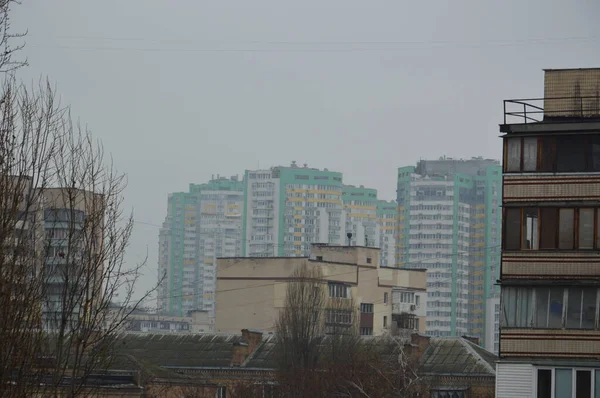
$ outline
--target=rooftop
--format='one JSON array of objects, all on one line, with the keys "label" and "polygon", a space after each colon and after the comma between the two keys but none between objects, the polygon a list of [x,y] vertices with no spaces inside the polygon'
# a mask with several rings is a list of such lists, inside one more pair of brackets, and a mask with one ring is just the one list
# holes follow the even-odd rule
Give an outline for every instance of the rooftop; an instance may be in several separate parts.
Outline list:
[{"label": "rooftop", "polygon": [[492,353],[473,343],[467,339],[462,337],[450,337],[446,338],[431,338],[428,347],[424,352],[421,361],[423,371],[427,373],[444,374],[448,374],[495,375],[495,363],[498,357]]}]

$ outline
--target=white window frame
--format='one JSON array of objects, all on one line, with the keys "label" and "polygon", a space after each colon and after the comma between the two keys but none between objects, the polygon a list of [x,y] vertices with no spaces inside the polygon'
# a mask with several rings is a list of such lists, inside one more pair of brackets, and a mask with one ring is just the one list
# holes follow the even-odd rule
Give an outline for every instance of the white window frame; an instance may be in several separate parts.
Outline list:
[{"label": "white window frame", "polygon": [[591,372],[591,391],[593,396],[596,386],[595,373],[600,370],[600,368],[590,368],[562,366],[551,367],[545,366],[534,366],[534,372],[532,391],[534,392],[533,396],[537,397],[538,392],[537,388],[538,384],[538,370],[551,370],[551,398],[555,398],[556,369],[570,369],[572,372],[572,386],[571,397],[574,398],[576,397],[576,371],[587,371]]}]

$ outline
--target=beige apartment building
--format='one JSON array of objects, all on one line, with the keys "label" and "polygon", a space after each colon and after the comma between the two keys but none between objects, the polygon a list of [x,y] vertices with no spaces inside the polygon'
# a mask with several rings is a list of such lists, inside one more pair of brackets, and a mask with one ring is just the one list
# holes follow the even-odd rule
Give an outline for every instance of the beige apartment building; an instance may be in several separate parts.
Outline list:
[{"label": "beige apartment building", "polygon": [[354,299],[360,313],[360,330],[362,335],[379,335],[387,331],[395,330],[424,332],[426,308],[426,270],[379,267],[379,248],[352,246],[313,245],[310,257],[219,258],[217,262],[216,332],[234,333],[243,328],[273,332],[279,310],[283,308],[287,286],[294,271],[304,265],[321,268],[330,297]]}]

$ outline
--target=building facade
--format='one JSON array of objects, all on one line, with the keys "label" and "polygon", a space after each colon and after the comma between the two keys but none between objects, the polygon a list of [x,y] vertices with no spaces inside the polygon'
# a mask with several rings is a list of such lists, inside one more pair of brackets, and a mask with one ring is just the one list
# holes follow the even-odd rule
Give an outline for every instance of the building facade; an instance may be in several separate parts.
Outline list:
[{"label": "building facade", "polygon": [[398,225],[398,206],[396,201],[377,200],[377,226],[379,231],[379,235],[380,261],[380,266],[395,267],[397,263],[396,258],[396,236]]},{"label": "building facade", "polygon": [[347,236],[346,233],[352,233],[352,239],[346,240],[345,244],[378,247],[379,243],[379,226],[377,222],[377,190],[368,188],[361,186],[357,187],[350,185],[344,185],[342,196],[345,222],[343,236]]},{"label": "building facade", "polygon": [[411,166],[398,169],[397,201],[398,207],[396,265],[405,268],[428,268],[428,284],[427,333],[432,336],[442,337],[467,335],[478,336],[492,352],[497,341],[486,340],[486,329],[494,328],[495,314],[490,314],[486,310],[490,300],[497,296],[495,284],[499,271],[501,223],[500,202],[501,171],[497,161],[479,158],[464,160],[444,158],[433,161],[420,161],[416,167]]},{"label": "building facade", "polygon": [[541,398],[578,397],[600,397],[600,331],[599,327],[600,273],[600,107],[597,94],[600,90],[600,69],[546,70],[544,98],[528,100],[505,100],[505,122],[500,126],[504,146],[503,221],[504,225],[501,270],[501,298],[500,359],[497,366],[496,397],[501,398],[537,397]]},{"label": "building facade", "polygon": [[59,330],[65,322],[67,329],[80,327],[84,314],[92,314],[102,301],[103,297],[105,279],[102,261],[98,261],[98,256],[102,256],[104,232],[104,218],[107,208],[102,195],[75,188],[45,188],[37,191],[43,202],[45,241],[45,287],[42,319],[45,330]]},{"label": "building facade", "polygon": [[396,328],[425,331],[425,310],[427,306],[426,283],[426,274],[424,270],[404,270],[403,269],[379,267],[379,249],[370,247],[314,245],[309,257],[294,258],[288,257],[254,258],[223,258],[218,260],[218,273],[216,309],[216,332],[234,333],[242,323],[252,329],[274,332],[277,315],[283,307],[288,283],[295,270],[304,265],[321,268],[329,296],[338,299],[353,299],[356,305],[360,307],[360,326],[362,335],[379,335]]},{"label": "building facade", "polygon": [[345,223],[342,200],[343,188],[341,173],[310,168],[306,164],[300,168],[294,161],[290,167],[275,167],[265,170],[247,170],[245,176],[244,211],[243,232],[244,248],[242,255],[252,257],[266,257],[281,256],[285,257],[306,256],[310,253],[312,243],[344,244],[343,232]]},{"label": "building facade", "polygon": [[159,289],[159,308],[162,313],[178,316],[185,316],[189,311],[198,310],[209,311],[214,321],[214,299],[216,279],[216,257],[238,257],[242,251],[242,235],[243,183],[236,178],[217,177],[204,184],[190,184],[189,192],[170,194],[169,199],[167,217],[159,233],[159,275],[164,278]]}]

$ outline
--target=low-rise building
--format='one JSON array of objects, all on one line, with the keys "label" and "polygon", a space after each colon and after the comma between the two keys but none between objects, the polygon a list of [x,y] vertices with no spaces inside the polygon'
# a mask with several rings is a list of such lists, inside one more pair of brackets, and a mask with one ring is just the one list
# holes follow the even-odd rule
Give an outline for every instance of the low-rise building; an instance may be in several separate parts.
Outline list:
[{"label": "low-rise building", "polygon": [[371,247],[313,245],[310,257],[234,258],[218,258],[216,314],[216,332],[234,333],[244,327],[266,331],[274,331],[278,313],[284,306],[287,287],[295,270],[303,266],[320,268],[330,297],[353,299],[355,304],[360,310],[360,332],[364,335],[380,335],[397,327],[423,332],[425,327],[426,289],[426,270],[389,268],[379,266],[379,249]]}]

